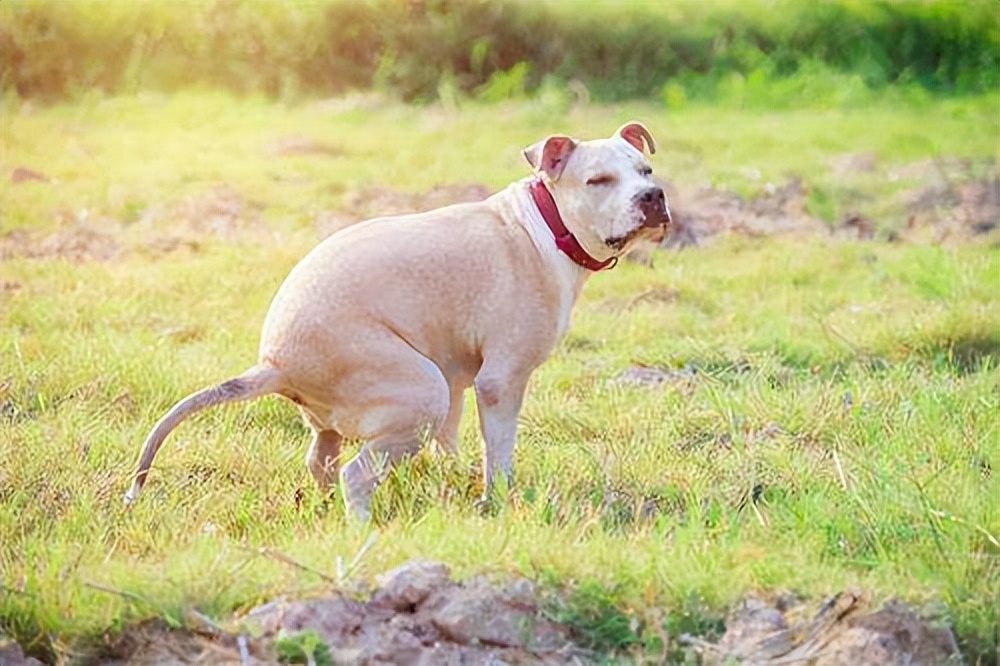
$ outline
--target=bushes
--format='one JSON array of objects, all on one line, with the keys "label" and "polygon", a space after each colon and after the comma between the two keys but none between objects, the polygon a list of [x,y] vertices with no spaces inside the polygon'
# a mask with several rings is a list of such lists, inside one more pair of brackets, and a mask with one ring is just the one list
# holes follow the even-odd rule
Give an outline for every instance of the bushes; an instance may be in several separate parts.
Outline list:
[{"label": "bushes", "polygon": [[629,3],[508,0],[330,0],[307,3],[277,3],[260,0],[215,0],[205,3],[135,2],[104,0],[15,0],[0,4],[0,82],[21,96],[50,100],[73,97],[95,88],[108,95],[150,90],[169,92],[192,84],[283,98],[312,97],[374,87],[409,100],[431,100],[444,89],[493,98],[538,90],[544,79],[581,82],[595,99],[652,98],[663,94],[665,84],[681,85],[686,98],[707,98],[730,93],[735,81],[766,83],[828,71],[841,80],[859,79],[869,90],[900,82],[936,92],[983,92],[1000,86],[1000,41],[993,2],[898,2],[883,1],[815,2],[808,0],[721,0],[717,2],[637,0]]}]

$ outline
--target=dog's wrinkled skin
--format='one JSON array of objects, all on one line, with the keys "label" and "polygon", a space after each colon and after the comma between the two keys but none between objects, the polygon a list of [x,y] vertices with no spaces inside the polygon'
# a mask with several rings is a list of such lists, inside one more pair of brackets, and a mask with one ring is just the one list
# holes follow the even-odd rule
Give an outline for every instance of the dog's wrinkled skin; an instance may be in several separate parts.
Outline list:
[{"label": "dog's wrinkled skin", "polygon": [[[341,230],[321,243],[292,270],[274,299],[264,323],[257,364],[239,377],[188,396],[163,417],[146,439],[127,501],[135,500],[161,442],[185,416],[211,405],[276,393],[296,402],[315,434],[305,460],[320,487],[327,490],[336,480],[342,438],[359,438],[365,444],[339,473],[346,506],[359,518],[367,518],[370,495],[394,462],[415,452],[432,437],[445,452],[455,450],[465,388],[474,387],[484,440],[483,469],[486,493],[499,473],[510,479],[517,418],[530,374],[545,360],[568,326],[570,310],[590,272],[559,251],[529,193],[527,177],[479,203],[454,205],[427,213],[375,219]],[[609,139],[580,142],[556,135],[525,149],[524,155],[537,175],[546,182],[568,228],[592,257],[601,261],[625,254],[638,240],[661,241],[670,220],[663,192],[653,181],[643,147],[655,150],[652,137],[640,123],[625,124]]]}]

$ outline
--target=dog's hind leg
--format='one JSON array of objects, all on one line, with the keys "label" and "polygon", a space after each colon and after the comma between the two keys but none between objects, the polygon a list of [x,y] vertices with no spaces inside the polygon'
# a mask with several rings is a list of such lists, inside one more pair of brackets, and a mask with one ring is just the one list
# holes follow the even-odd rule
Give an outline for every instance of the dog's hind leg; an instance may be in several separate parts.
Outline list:
[{"label": "dog's hind leg", "polygon": [[[397,347],[374,363],[385,380],[378,382],[371,382],[354,396],[353,405],[342,406],[357,414],[358,433],[365,442],[358,454],[343,467],[340,473],[341,487],[347,509],[363,521],[369,517],[370,495],[398,461],[419,451],[438,430],[447,417],[450,403],[450,392],[446,380],[437,365],[406,344],[406,349]],[[405,345],[401,339],[398,345]]]},{"label": "dog's hind leg", "polygon": [[435,440],[437,447],[437,453],[453,456],[458,453],[458,431],[463,412],[465,387],[459,388],[452,386],[450,390],[449,409],[445,419],[435,436]]}]

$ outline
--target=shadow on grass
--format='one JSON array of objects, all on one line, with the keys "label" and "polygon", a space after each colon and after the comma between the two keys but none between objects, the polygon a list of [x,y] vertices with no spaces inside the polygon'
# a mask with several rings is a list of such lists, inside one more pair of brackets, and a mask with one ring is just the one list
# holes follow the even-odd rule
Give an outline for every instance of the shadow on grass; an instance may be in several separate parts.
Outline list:
[{"label": "shadow on grass", "polygon": [[994,369],[1000,366],[1000,328],[987,334],[979,335],[962,336],[952,339],[929,342],[912,350],[912,355],[930,363],[936,368],[941,368],[959,375],[966,375],[985,370]]},{"label": "shadow on grass", "polygon": [[921,340],[899,340],[892,349],[856,349],[835,357],[813,354],[778,341],[773,346],[749,348],[747,356],[734,359],[691,359],[685,364],[716,379],[731,382],[740,381],[741,377],[755,371],[770,372],[773,381],[780,384],[784,372],[806,372],[827,376],[837,376],[852,367],[860,367],[870,374],[880,374],[894,365],[910,361],[929,365],[936,371],[962,376],[1000,367],[1000,328],[990,331],[984,330],[956,336]]}]

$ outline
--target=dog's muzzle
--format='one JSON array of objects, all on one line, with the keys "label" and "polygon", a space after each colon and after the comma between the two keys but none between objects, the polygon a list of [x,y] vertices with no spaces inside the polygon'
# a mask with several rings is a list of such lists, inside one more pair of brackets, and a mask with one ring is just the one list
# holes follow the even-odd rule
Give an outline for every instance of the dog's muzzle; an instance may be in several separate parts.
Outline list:
[{"label": "dog's muzzle", "polygon": [[663,190],[659,187],[652,187],[642,192],[638,198],[638,206],[644,217],[643,227],[654,229],[660,232],[655,242],[661,242],[672,224],[672,219]]}]

